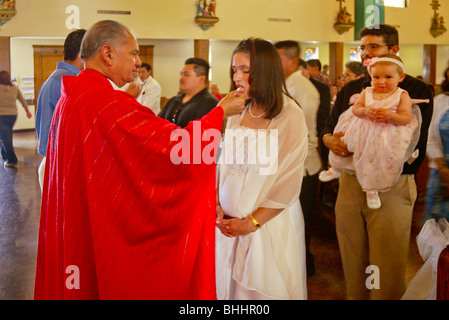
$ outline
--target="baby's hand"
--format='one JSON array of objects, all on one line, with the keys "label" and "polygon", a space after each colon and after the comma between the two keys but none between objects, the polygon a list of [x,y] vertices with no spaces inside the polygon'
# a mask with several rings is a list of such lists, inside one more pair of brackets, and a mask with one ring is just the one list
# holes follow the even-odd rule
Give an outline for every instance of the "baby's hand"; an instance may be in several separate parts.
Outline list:
[{"label": "baby's hand", "polygon": [[369,118],[369,119],[373,121],[378,121],[376,120],[377,116],[376,109],[368,107],[366,107],[365,110],[365,116]]},{"label": "baby's hand", "polygon": [[391,118],[391,111],[383,108],[378,108],[380,109],[376,109],[375,113],[375,117],[377,122],[388,122]]}]

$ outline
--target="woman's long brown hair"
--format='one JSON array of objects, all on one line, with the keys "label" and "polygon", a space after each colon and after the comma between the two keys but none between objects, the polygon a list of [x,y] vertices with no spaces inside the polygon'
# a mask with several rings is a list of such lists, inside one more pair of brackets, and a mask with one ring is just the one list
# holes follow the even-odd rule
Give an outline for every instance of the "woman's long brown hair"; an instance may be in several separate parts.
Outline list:
[{"label": "woman's long brown hair", "polygon": [[[286,89],[284,74],[281,60],[277,50],[271,43],[265,40],[257,38],[249,38],[249,39],[241,41],[234,51],[232,57],[239,52],[247,54],[250,60],[250,70],[249,83],[251,87],[249,92],[250,100],[258,105],[263,106],[266,113],[265,118],[270,119],[274,118],[282,111],[283,105],[283,94],[289,95]],[[233,71],[231,66],[231,91],[236,89],[233,79]]]}]

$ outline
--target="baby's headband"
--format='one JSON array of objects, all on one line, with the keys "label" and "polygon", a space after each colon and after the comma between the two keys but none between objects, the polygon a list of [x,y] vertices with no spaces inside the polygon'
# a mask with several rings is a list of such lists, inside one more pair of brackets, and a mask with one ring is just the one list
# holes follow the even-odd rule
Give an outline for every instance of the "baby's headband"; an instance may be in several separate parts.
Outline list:
[{"label": "baby's headband", "polygon": [[396,59],[388,57],[374,57],[376,58],[372,58],[372,59],[368,66],[368,71],[370,71],[371,67],[378,62],[389,62],[393,63],[397,65],[401,68],[402,71],[404,71],[404,64],[400,61]]}]

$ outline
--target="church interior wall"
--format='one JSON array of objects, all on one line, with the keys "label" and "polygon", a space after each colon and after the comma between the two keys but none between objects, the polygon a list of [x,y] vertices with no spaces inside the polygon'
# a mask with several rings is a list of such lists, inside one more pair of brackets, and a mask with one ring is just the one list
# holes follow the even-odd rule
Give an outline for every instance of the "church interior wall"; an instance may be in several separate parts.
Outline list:
[{"label": "church interior wall", "polygon": [[[340,35],[332,28],[340,5],[334,0],[316,0],[312,1],[296,0],[218,0],[216,12],[220,20],[215,26],[206,31],[201,30],[194,22],[196,11],[196,0],[173,0],[169,1],[151,0],[98,0],[94,1],[82,0],[22,0],[16,2],[17,15],[0,27],[0,37],[11,37],[11,73],[17,77],[33,75],[33,51],[32,46],[41,44],[62,45],[65,37],[70,31],[67,26],[79,19],[79,27],[88,29],[95,21],[106,19],[114,19],[122,22],[133,29],[141,44],[154,45],[154,76],[160,82],[162,89],[162,96],[171,97],[177,93],[179,73],[186,58],[193,56],[194,48],[194,39],[210,39],[211,82],[217,83],[223,92],[227,92],[230,86],[229,69],[232,51],[240,40],[250,37],[259,37],[274,41],[291,39],[299,41],[302,49],[301,58],[305,59],[305,49],[309,47],[318,48],[319,58],[323,64],[329,64],[329,42],[344,42],[344,62],[349,61],[350,51],[358,46],[358,42],[354,40],[354,29]],[[435,39],[429,32],[430,22],[433,12],[428,1],[410,0],[408,8],[385,8],[385,23],[396,26],[400,34],[400,50],[399,54],[404,61],[408,73],[413,76],[422,75],[423,65],[423,44],[437,44],[436,82],[441,83],[443,70],[449,65],[449,31]],[[98,10],[130,11],[129,15],[100,14]],[[354,1],[343,1],[350,13],[354,14]],[[449,12],[449,3],[441,1],[440,13]],[[70,10],[74,5],[79,10],[77,16]]]}]

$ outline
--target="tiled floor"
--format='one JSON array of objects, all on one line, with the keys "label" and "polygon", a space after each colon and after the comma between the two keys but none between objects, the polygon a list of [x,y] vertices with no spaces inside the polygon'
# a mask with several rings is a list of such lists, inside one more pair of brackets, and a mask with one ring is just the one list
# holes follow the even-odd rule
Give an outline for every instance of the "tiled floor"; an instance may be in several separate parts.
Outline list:
[{"label": "tiled floor", "polygon": [[[40,208],[40,190],[37,175],[37,169],[42,157],[36,154],[37,144],[34,132],[22,132],[14,134],[14,141],[15,149],[19,159],[18,169],[11,169],[0,166],[0,300],[11,299],[17,300],[33,299],[35,265]],[[333,218],[332,208],[325,206],[321,206],[321,210],[316,213],[314,224],[314,230],[311,249],[316,261],[316,274],[308,278],[309,299],[316,300],[345,300],[345,289]],[[418,202],[414,220],[411,244],[409,269],[407,275],[408,279],[412,278],[421,266],[423,262],[417,250],[415,238],[420,228],[420,222],[422,218],[422,200]]]},{"label": "tiled floor", "polygon": [[37,245],[37,237],[40,208],[40,190],[37,177],[37,170],[41,157],[36,153],[37,143],[34,132],[14,134],[14,140],[15,150],[19,160],[18,169],[5,168],[1,163],[0,170],[0,299],[13,299],[17,300],[33,298],[35,265]]}]

